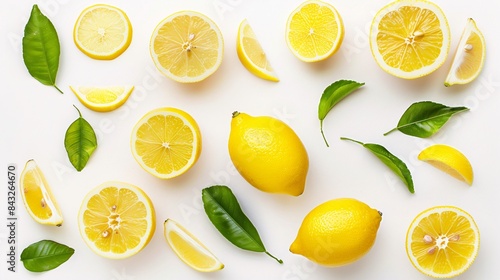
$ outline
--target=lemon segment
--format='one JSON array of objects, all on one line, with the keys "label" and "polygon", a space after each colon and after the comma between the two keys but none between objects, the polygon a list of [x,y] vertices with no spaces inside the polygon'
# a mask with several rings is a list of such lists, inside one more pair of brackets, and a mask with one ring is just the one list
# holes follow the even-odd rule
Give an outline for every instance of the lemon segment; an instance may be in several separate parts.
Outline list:
[{"label": "lemon segment", "polygon": [[450,278],[458,276],[467,270],[475,259],[478,253],[480,239],[479,230],[472,216],[465,211],[457,207],[451,206],[438,206],[427,209],[416,216],[409,226],[406,237],[406,249],[409,260],[417,270],[426,275],[436,278]]},{"label": "lemon segment", "polygon": [[459,42],[449,71],[444,83],[446,87],[456,84],[467,84],[474,80],[480,73],[483,67],[485,59],[486,49],[485,39],[483,35],[472,18],[469,18],[464,29]]},{"label": "lemon segment", "polygon": [[73,32],[73,38],[76,45],[83,53],[90,57],[95,59],[106,60],[114,59],[123,53],[130,45],[132,38],[132,27],[130,21],[125,12],[116,7],[105,4],[97,4],[88,7],[81,12],[75,24]]},{"label": "lemon segment", "polygon": [[224,268],[224,264],[218,260],[214,254],[210,252],[208,248],[183,226],[171,219],[167,219],[164,223],[164,235],[169,245],[180,259],[193,269],[203,272],[210,272],[220,270]]},{"label": "lemon segment", "polygon": [[326,2],[318,0],[308,0],[297,7],[288,17],[286,28],[286,41],[289,48],[296,57],[305,62],[313,62],[325,60],[333,55],[341,46],[345,34],[342,18],[334,6]]},{"label": "lemon segment", "polygon": [[246,19],[240,23],[237,38],[237,54],[242,64],[253,74],[263,79],[278,82],[279,80],[264,51],[253,30]]},{"label": "lemon segment", "polygon": [[372,54],[377,64],[386,72],[400,78],[413,79],[427,75],[438,69],[445,62],[450,46],[450,32],[447,18],[441,9],[435,4],[426,0],[397,0],[390,3],[378,11],[372,22],[369,39]]},{"label": "lemon segment", "polygon": [[154,233],[156,220],[154,208],[150,199],[144,191],[133,185],[121,182],[110,181],[102,184],[96,187],[88,193],[82,202],[78,216],[78,223],[81,236],[90,249],[100,256],[112,259],[123,259],[134,255],[143,249],[150,241]]},{"label": "lemon segment", "polygon": [[172,178],[181,175],[191,168],[197,161],[201,153],[202,145],[201,135],[197,122],[187,113],[179,109],[167,107],[153,110],[144,115],[136,124],[133,129],[131,139],[131,147],[133,156],[142,168],[151,174],[159,178],[166,179]]},{"label": "lemon segment", "polygon": [[88,108],[95,111],[102,112],[108,112],[116,109],[123,105],[127,100],[131,94],[134,89],[134,86],[117,86],[103,87],[81,86],[70,86],[71,91],[76,95],[80,102]]},{"label": "lemon segment", "polygon": [[37,164],[32,158],[26,164],[21,174],[20,180],[21,194],[22,199],[28,213],[35,221],[41,224],[61,226],[63,222],[63,218],[58,205],[53,195],[50,187],[42,171]]},{"label": "lemon segment", "polygon": [[224,46],[222,34],[215,22],[205,15],[192,11],[180,11],[169,16],[160,22],[153,32],[150,42],[150,54],[158,70],[166,76],[176,81],[184,83],[192,83],[202,81],[216,72],[222,62]]},{"label": "lemon segment", "polygon": [[472,185],[473,181],[473,171],[472,166],[470,162],[465,155],[458,150],[448,145],[437,144],[428,147],[421,151],[422,152],[418,155],[418,159],[426,162],[452,176],[455,178],[465,182],[469,185]]}]

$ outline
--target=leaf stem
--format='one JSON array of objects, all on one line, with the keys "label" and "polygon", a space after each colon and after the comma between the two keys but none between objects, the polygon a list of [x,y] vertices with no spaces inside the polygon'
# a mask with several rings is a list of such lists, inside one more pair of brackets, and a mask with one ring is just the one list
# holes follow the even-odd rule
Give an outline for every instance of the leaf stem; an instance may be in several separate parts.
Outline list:
[{"label": "leaf stem", "polygon": [[396,127],[392,129],[383,134],[385,136],[386,136],[390,133],[396,130],[398,130],[398,128]]},{"label": "leaf stem", "polygon": [[277,261],[278,263],[283,264],[283,261],[282,260],[277,258],[271,254],[267,251],[265,251],[266,254]]},{"label": "leaf stem", "polygon": [[327,147],[329,147],[329,144],[325,136],[323,129],[323,120],[321,120],[320,123],[320,130],[323,138]]},{"label": "leaf stem", "polygon": [[82,115],[80,111],[76,106],[76,105],[73,104],[73,107],[78,111],[80,119],[82,116]]},{"label": "leaf stem", "polygon": [[350,138],[344,137],[340,137],[341,140],[346,140],[354,142],[364,146],[364,143],[361,142]]},{"label": "leaf stem", "polygon": [[62,94],[64,94],[64,92],[57,87],[58,86],[54,84],[53,86]]}]

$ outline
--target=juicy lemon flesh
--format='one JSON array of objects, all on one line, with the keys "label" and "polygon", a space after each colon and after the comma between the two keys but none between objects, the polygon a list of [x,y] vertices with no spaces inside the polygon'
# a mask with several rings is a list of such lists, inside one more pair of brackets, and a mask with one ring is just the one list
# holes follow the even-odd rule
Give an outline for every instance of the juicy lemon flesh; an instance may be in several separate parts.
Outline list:
[{"label": "juicy lemon flesh", "polygon": [[482,47],[483,43],[479,35],[475,32],[467,39],[466,45],[472,46],[471,50],[466,51],[466,55],[463,56],[463,60],[456,72],[457,78],[461,80],[467,80],[476,73],[480,71],[482,63],[483,51]]},{"label": "juicy lemon flesh", "polygon": [[470,162],[465,155],[464,156],[461,152],[454,148],[446,145],[437,144],[429,147],[425,149],[418,155],[418,159],[426,162],[457,179],[465,182],[470,185],[472,185],[473,179],[473,171],[472,166]]},{"label": "juicy lemon flesh", "polygon": [[100,104],[104,104],[114,102],[118,97],[116,93],[110,90],[103,89],[105,90],[98,90],[90,92],[86,95],[86,98],[91,102]]},{"label": "juicy lemon flesh", "polygon": [[176,232],[173,231],[169,233],[169,237],[172,243],[174,243],[178,253],[183,256],[181,257],[192,266],[197,268],[200,270],[206,270],[214,267],[218,263],[212,258],[202,253],[193,246],[193,244],[186,240],[182,237]]},{"label": "juicy lemon flesh", "polygon": [[106,112],[114,110],[118,108],[124,104],[132,93],[134,86],[126,86],[128,87],[120,86],[99,87],[85,86],[70,86],[70,88],[80,101],[83,104],[88,108],[95,111],[102,112]]}]

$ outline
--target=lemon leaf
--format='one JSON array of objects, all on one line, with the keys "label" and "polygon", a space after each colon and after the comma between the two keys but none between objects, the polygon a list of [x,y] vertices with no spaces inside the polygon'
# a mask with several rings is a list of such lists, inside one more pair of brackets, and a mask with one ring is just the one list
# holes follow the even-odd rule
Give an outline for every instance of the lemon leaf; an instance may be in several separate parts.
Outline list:
[{"label": "lemon leaf", "polygon": [[68,260],[74,253],[74,249],[62,244],[49,240],[42,240],[32,244],[27,247],[23,250],[21,254],[20,259],[23,263],[24,267],[28,270],[34,272],[42,272],[51,270],[56,268]]},{"label": "lemon leaf", "polygon": [[91,155],[97,147],[97,140],[96,135],[92,127],[82,116],[80,112],[76,106],[75,107],[79,114],[79,118],[72,123],[68,128],[66,132],[65,137],[64,144],[70,161],[77,171],[81,171],[86,165]]}]

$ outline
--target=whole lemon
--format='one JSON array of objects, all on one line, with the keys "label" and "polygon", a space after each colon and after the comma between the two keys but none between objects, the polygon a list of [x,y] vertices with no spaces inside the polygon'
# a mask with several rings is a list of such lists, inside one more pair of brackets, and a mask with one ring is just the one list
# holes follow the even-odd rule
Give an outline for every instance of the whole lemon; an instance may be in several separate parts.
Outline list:
[{"label": "whole lemon", "polygon": [[235,167],[242,176],[253,186],[262,191],[272,193],[282,193],[297,196],[303,193],[305,186],[306,178],[309,166],[309,161],[307,152],[303,144],[295,132],[286,124],[280,120],[267,116],[262,116],[254,117],[244,113],[234,112],[231,123],[231,127],[228,144],[229,154],[232,161]]},{"label": "whole lemon", "polygon": [[379,226],[382,218],[382,213],[370,207],[366,204],[358,200],[350,198],[341,198],[331,200],[321,204],[308,213],[304,219],[300,227],[296,238],[290,246],[290,252],[302,255],[314,262],[327,266],[340,266],[348,264],[358,260],[368,252],[374,244]]}]

